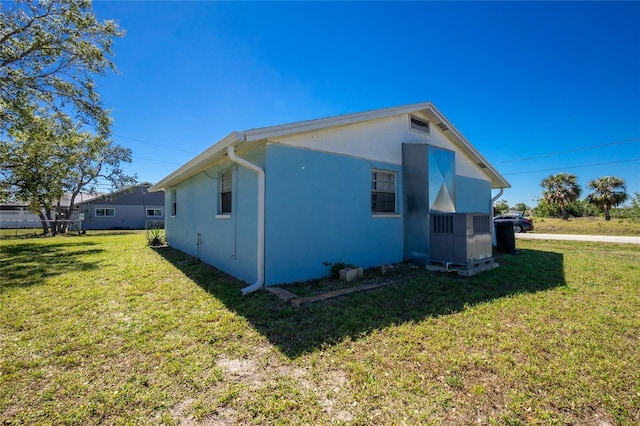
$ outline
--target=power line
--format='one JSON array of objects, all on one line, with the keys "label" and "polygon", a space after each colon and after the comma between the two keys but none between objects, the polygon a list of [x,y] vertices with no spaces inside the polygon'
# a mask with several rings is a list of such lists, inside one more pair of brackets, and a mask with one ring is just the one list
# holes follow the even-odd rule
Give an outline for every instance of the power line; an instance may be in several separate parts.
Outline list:
[{"label": "power line", "polygon": [[564,151],[555,152],[543,154],[538,155],[534,156],[510,160],[505,160],[498,162],[500,164],[514,162],[531,160],[540,158],[547,157],[564,154],[601,148],[609,146],[622,144],[629,143],[639,142],[640,138],[632,138],[624,140],[617,141],[596,145]]},{"label": "power line", "polygon": [[142,140],[121,135],[113,134],[113,136],[121,138],[126,139],[145,144],[162,148],[176,151],[195,155],[198,153],[167,146],[154,143]]},{"label": "power line", "polygon": [[527,171],[519,172],[507,173],[503,173],[503,175],[513,175],[533,173],[550,171],[559,170],[579,168],[589,167],[602,165],[624,163],[631,162],[640,161],[640,157],[635,159],[623,160],[619,161],[605,162],[590,164],[573,166],[544,169]]},{"label": "power line", "polygon": [[132,156],[132,158],[140,160],[144,160],[149,161],[162,163],[166,164],[177,165],[181,165],[182,163],[171,162],[160,160],[151,159],[143,157],[136,156]]}]

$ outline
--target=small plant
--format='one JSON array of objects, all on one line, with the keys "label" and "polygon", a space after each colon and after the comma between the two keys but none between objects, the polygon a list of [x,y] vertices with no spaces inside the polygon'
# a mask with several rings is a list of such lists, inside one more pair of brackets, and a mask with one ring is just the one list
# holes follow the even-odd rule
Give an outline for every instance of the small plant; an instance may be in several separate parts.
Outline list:
[{"label": "small plant", "polygon": [[155,247],[162,246],[166,244],[165,233],[163,229],[157,228],[152,228],[147,231],[147,239],[150,246]]}]

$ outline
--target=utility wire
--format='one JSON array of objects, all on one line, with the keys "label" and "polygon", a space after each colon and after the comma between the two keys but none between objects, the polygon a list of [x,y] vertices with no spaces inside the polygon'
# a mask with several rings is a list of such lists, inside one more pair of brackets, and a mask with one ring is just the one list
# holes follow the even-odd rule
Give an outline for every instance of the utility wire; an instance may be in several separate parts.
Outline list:
[{"label": "utility wire", "polygon": [[579,168],[589,167],[602,165],[623,163],[640,161],[640,158],[633,159],[617,161],[605,162],[574,166],[562,167],[546,169],[535,170],[518,172],[507,173],[503,173],[503,175],[513,175],[534,173],[541,172],[559,170]]},{"label": "utility wire", "polygon": [[504,160],[497,163],[500,164],[513,162],[524,161],[540,158],[547,157],[564,154],[601,148],[609,146],[622,144],[629,143],[639,142],[640,138],[632,138],[629,139],[591,146],[564,151],[555,152],[543,154],[538,155],[534,156],[510,160]]},{"label": "utility wire", "polygon": [[145,144],[162,148],[181,152],[196,155],[197,153],[190,151],[184,150],[177,148],[167,146],[154,143],[121,135],[113,134],[113,136],[121,138],[126,139]]},{"label": "utility wire", "polygon": [[177,165],[181,165],[182,163],[171,162],[167,161],[151,159],[143,157],[136,156],[132,156],[132,158],[140,160],[144,160],[149,161],[162,163],[166,164]]}]

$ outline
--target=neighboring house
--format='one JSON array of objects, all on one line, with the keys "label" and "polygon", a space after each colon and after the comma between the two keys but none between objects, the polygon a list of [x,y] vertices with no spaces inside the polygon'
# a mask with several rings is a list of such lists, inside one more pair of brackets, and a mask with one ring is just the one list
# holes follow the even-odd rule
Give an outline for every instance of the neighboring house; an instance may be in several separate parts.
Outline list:
[{"label": "neighboring house", "polygon": [[157,227],[164,228],[165,211],[164,191],[149,193],[150,183],[142,183],[122,190],[99,196],[87,201],[75,203],[77,211],[72,216],[72,220],[79,220],[82,214],[81,229],[95,230],[118,229],[147,229]]},{"label": "neighboring house", "polygon": [[7,228],[13,229],[18,228],[32,228],[40,226],[40,220],[38,216],[30,211],[28,207],[28,203],[16,201],[17,202],[9,202],[0,204],[0,228],[6,229]]},{"label": "neighboring house", "polygon": [[245,281],[255,283],[242,290],[244,294],[261,287],[322,277],[330,273],[327,264],[345,262],[366,268],[406,260],[428,263],[430,259],[430,216],[443,212],[482,213],[488,233],[492,208],[491,188],[508,188],[509,184],[430,102],[410,105],[232,133],[151,187],[150,191],[165,190],[167,216],[165,226],[169,244]]},{"label": "neighboring house", "polygon": [[[0,228],[37,228],[41,227],[41,222],[40,218],[29,210],[29,204],[21,201],[14,201],[16,202],[0,203]],[[60,198],[60,207],[67,209],[70,204],[71,192],[67,192]],[[79,193],[76,197],[76,202],[84,200],[90,200],[96,196],[88,193]],[[55,205],[51,213],[51,216],[54,220],[56,216],[56,209]],[[77,211],[77,206],[74,210]]]}]

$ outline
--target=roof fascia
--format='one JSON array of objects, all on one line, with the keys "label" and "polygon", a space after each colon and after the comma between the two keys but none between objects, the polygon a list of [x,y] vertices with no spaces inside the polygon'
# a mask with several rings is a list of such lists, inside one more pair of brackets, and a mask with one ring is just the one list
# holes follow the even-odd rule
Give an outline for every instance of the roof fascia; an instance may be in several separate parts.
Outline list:
[{"label": "roof fascia", "polygon": [[227,146],[234,145],[245,140],[244,133],[234,131],[222,139],[164,178],[157,183],[151,186],[148,190],[152,192],[166,189],[205,170],[209,167],[210,162],[226,154],[226,150]]},{"label": "roof fascia", "polygon": [[432,108],[431,102],[425,102],[414,104],[368,111],[318,119],[304,121],[249,130],[243,132],[247,141],[254,141],[304,132],[351,124],[409,113]]},{"label": "roof fascia", "polygon": [[508,182],[491,164],[455,127],[444,116],[435,106],[430,105],[430,111],[438,120],[444,124],[455,138],[461,145],[463,149],[473,156],[483,164],[485,165],[487,170],[493,175],[491,180],[492,188],[510,188],[511,186]]},{"label": "roof fascia", "polygon": [[447,126],[455,140],[464,150],[484,164],[491,175],[492,188],[510,188],[510,184],[437,109],[431,102],[413,104],[324,118],[248,130],[241,132],[234,131],[148,189],[151,192],[166,189],[207,169],[212,161],[225,155],[227,146],[236,145],[241,142],[252,142],[282,136],[361,122],[421,111],[429,111],[441,122]]}]

